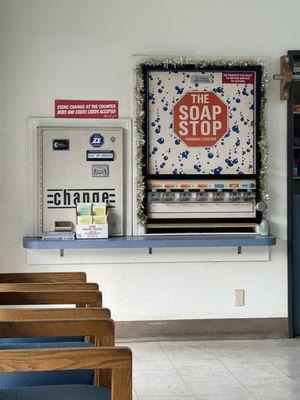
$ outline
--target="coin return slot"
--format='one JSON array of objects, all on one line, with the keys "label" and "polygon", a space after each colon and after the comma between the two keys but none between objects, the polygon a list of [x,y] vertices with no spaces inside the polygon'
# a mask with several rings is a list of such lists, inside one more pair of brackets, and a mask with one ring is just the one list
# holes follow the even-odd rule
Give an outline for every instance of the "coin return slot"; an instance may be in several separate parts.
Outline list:
[{"label": "coin return slot", "polygon": [[213,195],[213,199],[216,201],[223,201],[225,196],[223,191],[218,189],[217,192],[216,191]]},{"label": "coin return slot", "polygon": [[161,197],[161,194],[160,193],[156,191],[153,191],[149,193],[149,201],[159,201]]},{"label": "coin return slot", "polygon": [[184,192],[180,193],[180,200],[184,202],[192,200],[191,199],[191,194],[188,190],[184,190]]},{"label": "coin return slot", "polygon": [[196,195],[196,199],[199,201],[207,201],[208,197],[207,191],[206,193],[204,190],[200,190]]},{"label": "coin return slot", "polygon": [[175,196],[175,194],[169,190],[167,190],[167,191],[163,193],[163,198],[162,196],[163,201],[165,201],[170,202],[174,200]]},{"label": "coin return slot", "polygon": [[230,193],[229,198],[232,201],[237,201],[241,200],[242,196],[242,193],[237,191],[238,190],[234,190]]}]

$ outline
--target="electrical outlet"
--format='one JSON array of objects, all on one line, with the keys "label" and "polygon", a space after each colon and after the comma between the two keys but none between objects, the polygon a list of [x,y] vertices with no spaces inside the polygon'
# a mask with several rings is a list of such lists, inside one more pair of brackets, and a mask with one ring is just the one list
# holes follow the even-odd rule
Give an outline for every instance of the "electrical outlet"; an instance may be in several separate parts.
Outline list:
[{"label": "electrical outlet", "polygon": [[244,289],[235,289],[235,291],[234,302],[235,306],[244,306],[245,304],[245,293]]}]

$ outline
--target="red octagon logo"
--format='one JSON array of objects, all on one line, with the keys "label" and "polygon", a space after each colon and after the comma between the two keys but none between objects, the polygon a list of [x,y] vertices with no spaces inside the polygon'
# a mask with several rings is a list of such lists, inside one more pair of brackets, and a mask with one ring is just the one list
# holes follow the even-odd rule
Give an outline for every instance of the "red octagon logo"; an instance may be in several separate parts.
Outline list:
[{"label": "red octagon logo", "polygon": [[228,106],[217,94],[212,91],[190,91],[183,95],[181,99],[174,105],[173,113],[174,117],[174,132],[188,147],[210,147],[215,145],[228,131]]}]

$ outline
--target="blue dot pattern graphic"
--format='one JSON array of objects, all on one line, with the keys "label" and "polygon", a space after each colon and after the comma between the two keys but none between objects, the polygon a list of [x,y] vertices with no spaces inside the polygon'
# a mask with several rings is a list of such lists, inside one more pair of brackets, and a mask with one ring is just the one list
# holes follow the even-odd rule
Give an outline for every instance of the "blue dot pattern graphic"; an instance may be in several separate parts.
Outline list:
[{"label": "blue dot pattern graphic", "polygon": [[[253,83],[222,83],[222,72],[182,71],[151,71],[149,77],[149,90],[148,94],[149,110],[149,133],[148,140],[149,174],[163,174],[182,175],[186,174],[213,175],[224,175],[228,174],[239,175],[255,173],[255,126],[254,119],[255,111],[254,98],[255,92]],[[228,106],[228,131],[213,147],[188,147],[173,130],[173,107],[184,94],[189,91],[214,91]],[[209,79],[203,79],[204,75],[209,75]]]}]

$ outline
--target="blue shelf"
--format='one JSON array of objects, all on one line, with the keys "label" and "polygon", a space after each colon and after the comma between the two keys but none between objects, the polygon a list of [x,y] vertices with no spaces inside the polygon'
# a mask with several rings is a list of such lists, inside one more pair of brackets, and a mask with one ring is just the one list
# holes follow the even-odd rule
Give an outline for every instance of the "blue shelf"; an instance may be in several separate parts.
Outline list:
[{"label": "blue shelf", "polygon": [[272,246],[276,244],[276,237],[272,235],[264,236],[253,234],[220,234],[216,235],[201,235],[179,236],[141,236],[119,237],[113,237],[106,239],[89,239],[54,241],[44,241],[40,238],[36,237],[23,237],[23,247],[27,249],[38,249],[42,250],[55,249],[76,249],[131,248],[165,248],[180,247],[184,248],[201,247],[232,247],[255,246]]}]

